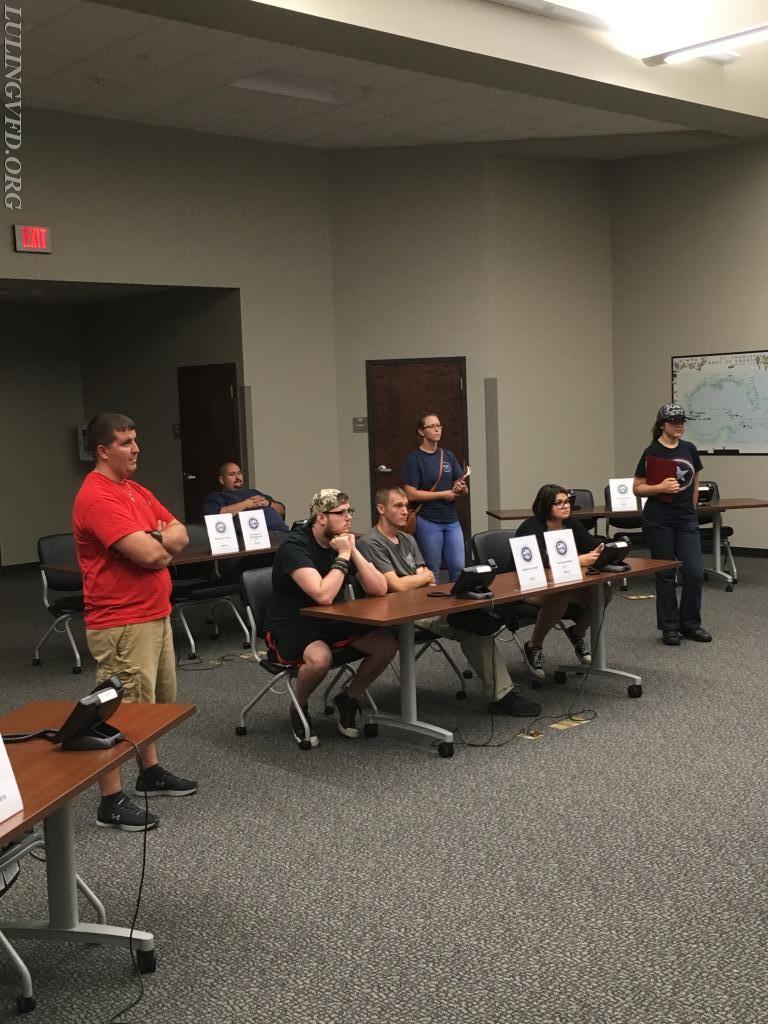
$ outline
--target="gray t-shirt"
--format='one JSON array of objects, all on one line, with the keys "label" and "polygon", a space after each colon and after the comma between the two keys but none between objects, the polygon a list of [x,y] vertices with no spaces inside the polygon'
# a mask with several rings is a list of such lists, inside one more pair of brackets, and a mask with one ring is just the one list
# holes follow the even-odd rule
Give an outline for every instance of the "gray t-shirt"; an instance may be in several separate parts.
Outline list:
[{"label": "gray t-shirt", "polygon": [[386,537],[378,529],[374,528],[357,540],[357,546],[365,557],[382,573],[395,571],[398,577],[415,575],[418,568],[426,564],[414,537],[401,531],[397,533],[399,543],[394,543]]}]

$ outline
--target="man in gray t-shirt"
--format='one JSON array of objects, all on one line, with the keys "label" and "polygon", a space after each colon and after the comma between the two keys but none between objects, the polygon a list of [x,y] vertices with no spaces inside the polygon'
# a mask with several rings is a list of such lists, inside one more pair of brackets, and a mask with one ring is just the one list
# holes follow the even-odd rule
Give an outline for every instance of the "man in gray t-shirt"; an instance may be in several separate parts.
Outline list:
[{"label": "man in gray t-shirt", "polygon": [[[538,716],[541,712],[541,706],[517,693],[494,635],[501,624],[486,612],[478,610],[447,616],[434,616],[416,621],[416,626],[429,630],[440,636],[459,641],[468,661],[482,681],[493,712],[525,717]],[[356,541],[359,550],[385,577],[389,592],[397,592],[435,585],[434,575],[427,567],[415,538],[403,531],[408,511],[408,501],[405,493],[400,487],[387,487],[377,491],[376,502],[379,519],[375,527]]]}]

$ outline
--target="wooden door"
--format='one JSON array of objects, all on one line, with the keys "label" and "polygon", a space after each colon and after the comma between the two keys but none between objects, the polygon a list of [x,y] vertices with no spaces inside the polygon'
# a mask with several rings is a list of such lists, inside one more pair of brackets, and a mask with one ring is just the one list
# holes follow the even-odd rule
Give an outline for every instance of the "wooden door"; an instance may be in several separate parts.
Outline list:
[{"label": "wooden door", "polygon": [[[420,441],[416,428],[419,415],[428,412],[437,414],[443,426],[442,446],[454,452],[460,463],[465,466],[469,458],[466,397],[466,361],[464,357],[366,361],[371,499],[372,521],[376,520],[374,496],[378,487],[401,483],[400,472],[404,458]],[[460,521],[466,538],[471,536],[469,500],[465,499],[457,503]]]},{"label": "wooden door", "polygon": [[218,468],[224,461],[231,460],[242,466],[241,460],[236,367],[230,364],[177,367],[185,517],[187,522],[201,522],[203,501],[207,494],[218,488]]}]

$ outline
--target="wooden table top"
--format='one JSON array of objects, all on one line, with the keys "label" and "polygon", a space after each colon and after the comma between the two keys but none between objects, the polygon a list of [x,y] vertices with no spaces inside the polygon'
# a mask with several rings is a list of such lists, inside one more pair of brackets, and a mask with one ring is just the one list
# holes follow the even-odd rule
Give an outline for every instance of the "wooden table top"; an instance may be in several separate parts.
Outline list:
[{"label": "wooden table top", "polygon": [[[752,509],[768,507],[768,500],[752,498],[726,498],[697,506],[697,512],[704,514],[710,512],[721,512],[733,509]],[[633,510],[613,511],[606,505],[595,505],[592,510],[580,509],[575,509],[571,512],[571,516],[578,519],[591,518],[626,518],[638,516],[642,513],[640,509]],[[498,520],[523,520],[529,518],[532,514],[531,509],[518,509],[485,510],[487,515]]]},{"label": "wooden table top", "polygon": [[[451,584],[442,584],[438,586],[339,603],[329,606],[312,606],[302,609],[301,614],[312,617],[387,628],[430,616],[453,614],[457,612],[490,608],[494,603],[501,604],[524,599],[529,594],[558,590],[572,590],[593,586],[599,583],[657,572],[669,568],[677,568],[682,564],[678,561],[637,558],[626,558],[630,569],[622,573],[603,572],[592,575],[585,575],[583,579],[563,584],[552,584],[550,570],[547,570],[548,586],[526,591],[520,590],[516,572],[500,573],[491,584],[494,600],[455,599],[448,596]],[[428,593],[442,594],[447,596],[429,598]]]},{"label": "wooden table top", "polygon": [[[5,843],[43,819],[84,790],[94,785],[106,773],[134,756],[133,748],[125,740],[105,751],[65,751],[44,738],[6,745],[24,805],[23,811],[0,823],[0,844]],[[196,712],[194,704],[143,704],[122,704],[108,721],[138,745],[153,741]],[[21,733],[60,728],[74,707],[74,701],[41,701],[27,704],[0,716],[0,730],[4,734]]]}]

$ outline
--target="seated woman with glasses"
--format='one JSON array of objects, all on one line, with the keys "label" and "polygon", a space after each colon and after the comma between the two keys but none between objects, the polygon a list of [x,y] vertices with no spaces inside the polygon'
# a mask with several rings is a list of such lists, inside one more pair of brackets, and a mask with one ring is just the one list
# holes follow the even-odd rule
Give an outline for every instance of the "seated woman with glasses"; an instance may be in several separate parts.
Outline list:
[{"label": "seated woman with glasses", "polygon": [[[529,671],[535,678],[544,679],[543,642],[549,631],[563,618],[574,619],[573,624],[566,633],[580,662],[585,665],[591,664],[590,644],[585,634],[590,624],[589,593],[587,588],[576,591],[545,594],[531,594],[524,597],[524,602],[540,607],[530,640],[524,644],[524,654]],[[581,567],[586,570],[594,564],[604,545],[594,535],[590,534],[579,520],[571,517],[571,498],[566,488],[556,484],[545,484],[539,489],[532,507],[533,515],[523,522],[516,532],[517,536],[536,535],[545,567],[548,563],[544,534],[549,530],[572,529]]]}]

